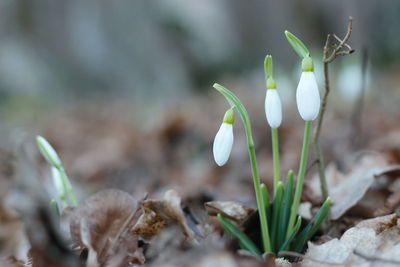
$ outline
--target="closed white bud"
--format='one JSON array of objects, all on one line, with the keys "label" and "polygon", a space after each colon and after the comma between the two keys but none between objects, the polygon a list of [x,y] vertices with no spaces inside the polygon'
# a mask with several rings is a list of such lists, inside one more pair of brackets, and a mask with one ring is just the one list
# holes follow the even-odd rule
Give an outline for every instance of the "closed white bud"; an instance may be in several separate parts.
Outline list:
[{"label": "closed white bud", "polygon": [[228,161],[233,145],[234,140],[233,131],[233,125],[229,123],[225,122],[223,122],[216,135],[214,140],[213,147],[213,151],[214,159],[216,163],[218,166],[222,166]]},{"label": "closed white bud", "polygon": [[36,140],[37,142],[38,147],[40,151],[47,161],[53,166],[57,168],[61,167],[61,161],[59,157],[54,149],[49,143],[46,139],[41,136],[37,136]]},{"label": "closed white bud", "polygon": [[280,97],[278,92],[277,89],[267,89],[266,93],[265,104],[265,110],[267,121],[271,128],[277,128],[281,125],[282,121],[282,107]]},{"label": "closed white bud", "polygon": [[320,107],[320,96],[314,72],[310,71],[303,71],[297,88],[296,94],[296,98],[298,110],[303,120],[308,121],[312,121],[316,119],[319,113]]},{"label": "closed white bud", "polygon": [[52,176],[54,185],[58,193],[60,199],[64,201],[66,200],[66,194],[62,179],[60,172],[57,168],[53,167],[51,167]]}]

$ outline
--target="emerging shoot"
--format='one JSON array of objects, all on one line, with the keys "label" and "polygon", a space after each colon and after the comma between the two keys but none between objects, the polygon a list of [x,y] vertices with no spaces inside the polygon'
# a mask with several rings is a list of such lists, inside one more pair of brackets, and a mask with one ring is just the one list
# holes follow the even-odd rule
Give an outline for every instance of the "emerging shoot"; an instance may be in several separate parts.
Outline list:
[{"label": "emerging shoot", "polygon": [[37,136],[36,140],[39,150],[48,163],[51,165],[51,169],[53,180],[54,185],[57,191],[59,197],[64,206],[68,206],[70,201],[72,206],[77,206],[77,200],[74,191],[60,159],[56,151],[45,138],[41,136]]}]

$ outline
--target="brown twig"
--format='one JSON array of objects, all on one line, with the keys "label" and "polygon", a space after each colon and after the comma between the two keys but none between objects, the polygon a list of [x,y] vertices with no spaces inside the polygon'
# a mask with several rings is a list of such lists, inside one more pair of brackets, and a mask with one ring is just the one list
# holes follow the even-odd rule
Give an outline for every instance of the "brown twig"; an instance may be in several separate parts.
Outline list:
[{"label": "brown twig", "polygon": [[[348,43],[350,37],[352,32],[352,17],[349,17],[348,23],[347,32],[343,39],[341,39],[334,34],[328,34],[326,40],[323,50],[323,57],[324,71],[325,83],[324,81],[325,92],[323,96],[321,106],[321,110],[318,119],[317,125],[315,130],[313,142],[315,155],[318,167],[320,181],[323,200],[328,197],[328,189],[325,176],[325,165],[320,145],[320,133],[323,120],[326,109],[328,97],[330,91],[329,68],[329,64],[335,60],[336,58],[340,56],[352,54],[354,51]],[[331,43],[335,40],[340,43]]]}]

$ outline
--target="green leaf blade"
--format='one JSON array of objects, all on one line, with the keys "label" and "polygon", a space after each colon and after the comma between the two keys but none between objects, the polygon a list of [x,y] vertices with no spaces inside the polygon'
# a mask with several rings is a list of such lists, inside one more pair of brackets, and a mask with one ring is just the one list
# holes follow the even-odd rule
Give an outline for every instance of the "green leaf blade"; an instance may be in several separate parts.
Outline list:
[{"label": "green leaf blade", "polygon": [[267,220],[270,220],[270,203],[268,190],[265,184],[263,184],[265,183],[261,184],[261,188],[262,196],[264,201],[266,212]]},{"label": "green leaf blade", "polygon": [[271,237],[271,245],[274,251],[274,248],[278,248],[280,245],[277,240],[278,232],[278,227],[279,223],[280,213],[282,209],[282,200],[284,192],[283,184],[280,181],[277,186],[276,192],[276,196],[274,196],[274,199],[272,212],[272,216]]},{"label": "green leaf blade", "polygon": [[284,241],[286,235],[288,222],[289,221],[290,211],[292,205],[294,192],[294,173],[291,169],[288,173],[286,182],[282,204],[282,208],[278,232],[278,240],[281,245]]},{"label": "green leaf blade", "polygon": [[272,57],[271,55],[267,55],[265,58],[264,63],[264,67],[266,81],[270,76],[272,79],[273,75],[273,62]]},{"label": "green leaf blade", "polygon": [[292,234],[288,237],[280,248],[279,251],[279,252],[282,251],[288,250],[287,249],[292,241],[296,235],[300,228],[301,224],[302,221],[301,216],[298,216],[297,220],[293,229],[293,230]]},{"label": "green leaf blade", "polygon": [[323,204],[317,213],[311,221],[303,230],[299,235],[294,245],[294,251],[295,251],[299,252],[304,246],[307,240],[309,240],[317,231],[329,212],[331,203],[330,197],[328,197]]},{"label": "green leaf blade", "polygon": [[285,31],[285,35],[289,43],[290,43],[292,47],[301,59],[302,58],[309,57],[310,55],[310,53],[308,49],[301,40],[290,32],[289,31]]},{"label": "green leaf blade", "polygon": [[241,247],[257,256],[261,255],[260,251],[254,243],[255,242],[251,241],[247,235],[241,231],[232,223],[227,219],[220,214],[218,214],[217,217],[220,222],[226,231],[227,231],[233,236],[239,239],[240,245]]}]

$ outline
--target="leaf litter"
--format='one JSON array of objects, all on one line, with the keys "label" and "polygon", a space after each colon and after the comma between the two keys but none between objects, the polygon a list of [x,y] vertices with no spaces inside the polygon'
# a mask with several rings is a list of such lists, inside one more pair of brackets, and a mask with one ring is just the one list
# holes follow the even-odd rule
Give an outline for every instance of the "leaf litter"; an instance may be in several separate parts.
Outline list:
[{"label": "leaf litter", "polygon": [[[36,233],[52,247],[65,248],[67,253],[58,258],[73,259],[77,266],[127,266],[131,265],[160,266],[267,266],[291,266],[280,257],[268,263],[242,252],[222,230],[213,218],[200,209],[190,215],[186,203],[188,196],[201,204],[212,201],[219,204],[208,207],[217,212],[224,212],[239,223],[245,222],[254,215],[254,211],[239,202],[251,203],[251,181],[239,152],[231,158],[238,163],[219,171],[198,159],[210,160],[199,145],[200,156],[191,162],[191,142],[207,144],[210,134],[206,129],[210,128],[209,122],[201,122],[193,128],[185,118],[181,113],[177,119],[165,120],[164,124],[159,125],[156,134],[140,133],[129,127],[121,127],[130,124],[126,121],[92,120],[92,128],[108,128],[105,132],[89,134],[94,140],[73,143],[81,138],[88,130],[84,122],[87,118],[77,123],[76,118],[66,118],[77,132],[66,131],[63,138],[62,127],[55,127],[48,131],[66,156],[66,169],[78,170],[71,174],[98,187],[106,188],[112,185],[129,190],[132,194],[116,189],[103,190],[95,194],[77,207],[64,209],[61,230],[42,231],[37,225],[49,225],[51,220],[46,207],[48,199],[38,201],[40,193],[30,194],[25,192],[44,190],[25,186],[23,195],[28,199],[22,203],[43,203],[36,205],[27,204],[28,209],[19,210],[16,217],[14,208],[5,207],[0,224],[0,238],[7,241],[7,251],[2,246],[0,266],[60,266],[46,256],[47,251],[37,246],[33,239]],[[393,255],[399,255],[396,247],[398,235],[398,225],[387,219],[375,224],[380,227],[354,225],[365,219],[392,213],[399,208],[399,173],[396,147],[386,144],[389,149],[378,154],[364,154],[347,166],[329,166],[326,172],[332,190],[336,221],[331,227],[342,229],[332,236],[325,230],[325,236],[315,238],[309,244],[309,250],[301,263],[307,266],[319,266],[328,262],[339,263],[339,259],[329,258],[326,251],[311,254],[314,248],[328,244],[333,250],[347,251],[348,258],[340,258],[350,267],[358,264],[393,264],[396,260]],[[74,159],[74,154],[84,143],[91,145],[84,148],[93,152],[81,155],[100,155],[95,146],[116,148],[109,160],[104,153],[93,165],[90,161]],[[320,203],[318,179],[311,178],[304,195],[310,204],[303,203],[306,216],[314,212],[313,206]],[[296,127],[286,127],[284,131],[291,131],[287,138],[283,137],[284,150],[282,166],[292,166],[296,160],[293,151],[284,147],[291,145],[289,136],[296,136]],[[268,162],[269,158],[265,156],[269,145],[261,135],[255,138],[263,145],[261,159]],[[13,180],[7,178],[0,180],[2,184],[0,190],[11,191]],[[14,172],[8,166],[8,158],[2,162],[5,177],[9,177]],[[269,182],[270,168],[262,168],[262,176]],[[110,175],[110,168],[122,169],[122,175]],[[64,241],[58,242],[51,238],[53,234],[64,237]],[[167,197],[162,195],[170,188],[178,189]],[[257,229],[257,225],[243,224],[247,230]],[[149,192],[149,196],[163,196],[153,199],[144,197],[144,192]],[[378,245],[367,248],[361,245],[368,242]],[[150,139],[144,146],[140,141],[145,137]],[[1,203],[6,207],[10,203],[3,198]],[[256,123],[256,129],[264,129],[263,125]],[[37,180],[28,179],[40,185],[40,176]],[[155,164],[161,168],[155,170],[150,167]],[[175,146],[166,146],[173,139]],[[226,202],[218,203],[220,199],[230,199]],[[148,167],[152,170],[147,173],[142,171]],[[339,248],[333,246],[335,242],[340,242]],[[31,216],[35,213],[44,215],[40,217]],[[58,125],[66,125],[61,118]],[[353,248],[352,253],[342,248]],[[24,198],[17,197],[21,205]],[[67,252],[69,248],[73,249],[73,254]],[[70,231],[69,222],[75,229]],[[170,154],[168,161],[162,159]],[[133,167],[127,159],[135,162]],[[366,238],[357,239],[358,234]],[[100,180],[107,181],[101,186]],[[360,244],[353,247],[348,244]]]}]

